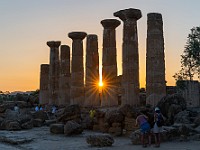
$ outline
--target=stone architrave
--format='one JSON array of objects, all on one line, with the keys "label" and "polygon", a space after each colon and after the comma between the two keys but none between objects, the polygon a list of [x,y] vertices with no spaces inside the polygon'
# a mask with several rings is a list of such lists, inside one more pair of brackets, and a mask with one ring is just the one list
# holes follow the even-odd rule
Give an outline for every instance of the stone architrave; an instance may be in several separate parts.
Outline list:
[{"label": "stone architrave", "polygon": [[39,103],[42,104],[48,104],[49,102],[49,64],[41,64],[40,73],[40,86],[39,99]]},{"label": "stone architrave", "polygon": [[71,32],[67,35],[72,39],[72,59],[71,76],[71,81],[70,98],[70,104],[76,104],[83,105],[84,103],[84,75],[83,58],[83,40],[86,36],[87,34],[84,32]]},{"label": "stone architrave", "polygon": [[49,75],[49,104],[54,104],[58,105],[58,104],[59,99],[58,101],[59,96],[58,98],[59,90],[59,64],[60,66],[59,59],[59,47],[61,43],[60,41],[48,41],[47,44],[50,48],[50,58]]},{"label": "stone architrave", "polygon": [[103,33],[103,47],[102,72],[102,78],[104,86],[103,85],[102,92],[102,97],[101,106],[114,106],[118,105],[117,92],[117,63],[116,56],[117,58],[116,45],[116,33],[115,29],[120,25],[120,21],[115,19],[104,19],[106,20],[102,20],[101,23],[104,28]]},{"label": "stone architrave", "polygon": [[100,106],[99,88],[99,62],[98,45],[98,39],[97,35],[93,34],[89,34],[91,35],[87,35],[86,50],[86,68],[85,91],[85,101],[84,105],[87,106]]},{"label": "stone architrave", "polygon": [[146,103],[152,105],[152,106],[156,106],[158,102],[162,97],[166,95],[166,90],[165,71],[165,64],[164,43],[163,30],[163,26],[162,15],[158,13],[149,13],[147,16],[147,41],[146,60]]},{"label": "stone architrave", "polygon": [[141,18],[142,16],[141,11],[137,9],[130,8],[130,9],[121,10],[117,12],[114,13],[114,16],[118,17],[122,20],[124,25],[123,28],[123,37],[122,58],[122,85],[123,91],[122,96],[122,104],[129,104],[133,106],[138,106],[139,104],[139,62],[138,43],[137,24],[137,20]]},{"label": "stone architrave", "polygon": [[70,105],[70,47],[67,45],[61,45],[60,54],[60,69],[59,86],[59,105]]}]

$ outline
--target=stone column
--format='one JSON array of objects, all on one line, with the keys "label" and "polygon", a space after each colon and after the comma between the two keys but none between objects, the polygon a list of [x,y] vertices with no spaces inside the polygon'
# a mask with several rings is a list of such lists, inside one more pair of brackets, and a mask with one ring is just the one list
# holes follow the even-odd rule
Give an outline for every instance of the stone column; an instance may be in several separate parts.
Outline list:
[{"label": "stone column", "polygon": [[71,77],[71,84],[70,99],[70,103],[72,104],[76,104],[83,105],[84,103],[84,75],[83,58],[83,42],[82,42],[84,38],[85,38],[87,34],[84,32],[72,32],[68,34],[69,38],[70,38],[73,40],[72,45],[72,60]]},{"label": "stone column", "polygon": [[86,77],[85,82],[86,80],[85,89],[85,106],[100,106],[99,88],[99,62],[98,45],[98,40],[97,35],[91,34],[89,35],[87,35],[86,50]]},{"label": "stone column", "polygon": [[116,33],[115,29],[120,25],[120,21],[115,19],[104,19],[106,20],[102,20],[101,23],[104,28],[103,33],[103,47],[102,72],[102,78],[104,85],[102,89],[102,97],[101,106],[114,106],[118,105],[117,92],[117,87],[116,83],[117,79],[117,64],[116,55],[117,57],[116,48]]},{"label": "stone column", "polygon": [[146,60],[146,103],[155,106],[162,97],[166,95],[166,91],[165,72],[165,67],[164,48],[163,25],[162,16],[162,15],[158,13],[149,13],[147,16],[147,41]]},{"label": "stone column", "polygon": [[49,86],[48,88],[49,84],[49,65],[47,64],[41,64],[40,73],[40,86],[39,99],[39,103],[42,104],[48,104],[49,102]]},{"label": "stone column", "polygon": [[70,47],[67,45],[61,45],[60,53],[61,51],[60,58],[60,70],[59,87],[60,88],[59,91],[60,91],[59,98],[59,105],[70,105]]},{"label": "stone column", "polygon": [[58,101],[59,87],[59,47],[61,43],[60,41],[51,41],[47,42],[47,44],[50,48],[50,58],[49,75],[49,104],[54,104],[58,105]]},{"label": "stone column", "polygon": [[138,106],[139,104],[139,63],[138,44],[137,24],[137,20],[141,18],[142,16],[141,11],[137,9],[130,8],[130,9],[121,10],[117,12],[114,13],[114,16],[118,17],[124,22],[123,31],[123,39],[122,58],[122,67],[123,72],[122,77],[122,86],[123,90],[122,99],[122,104],[129,104],[133,106]]}]

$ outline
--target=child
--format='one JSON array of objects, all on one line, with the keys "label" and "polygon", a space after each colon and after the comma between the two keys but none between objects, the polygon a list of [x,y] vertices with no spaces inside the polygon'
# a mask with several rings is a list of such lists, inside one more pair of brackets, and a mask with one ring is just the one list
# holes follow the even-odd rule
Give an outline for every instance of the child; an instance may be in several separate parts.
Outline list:
[{"label": "child", "polygon": [[141,133],[142,133],[141,137],[141,141],[144,148],[145,147],[147,146],[145,142],[145,141],[148,135],[148,142],[150,147],[151,143],[150,130],[150,126],[147,120],[148,118],[146,115],[139,113],[136,119],[136,126],[139,125],[140,127]]}]

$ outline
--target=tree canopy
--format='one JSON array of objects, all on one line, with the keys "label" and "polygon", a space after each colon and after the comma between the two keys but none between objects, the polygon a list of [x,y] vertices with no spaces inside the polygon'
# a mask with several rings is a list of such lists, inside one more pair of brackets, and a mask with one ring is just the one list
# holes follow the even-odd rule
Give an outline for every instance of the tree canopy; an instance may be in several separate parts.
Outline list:
[{"label": "tree canopy", "polygon": [[181,69],[173,76],[177,81],[180,80],[193,80],[194,76],[197,76],[198,80],[200,79],[200,27],[194,27],[191,29],[191,33],[188,35],[186,44],[182,55],[181,56]]}]

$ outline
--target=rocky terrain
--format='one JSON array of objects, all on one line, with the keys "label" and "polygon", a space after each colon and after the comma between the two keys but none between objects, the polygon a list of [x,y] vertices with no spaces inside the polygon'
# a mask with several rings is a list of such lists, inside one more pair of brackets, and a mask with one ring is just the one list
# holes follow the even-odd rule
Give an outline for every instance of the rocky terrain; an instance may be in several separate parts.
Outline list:
[{"label": "rocky terrain", "polygon": [[[51,105],[46,105],[45,110],[41,111],[35,111],[33,105],[28,102],[22,101],[9,101],[1,103],[0,108],[0,141],[4,146],[11,147],[18,149],[37,149],[40,147],[48,147],[48,149],[58,149],[56,148],[65,149],[82,149],[95,148],[110,149],[123,147],[129,149],[131,146],[140,148],[140,132],[137,126],[135,126],[135,119],[138,111],[142,112],[149,117],[149,121],[152,125],[153,109],[149,107],[140,107],[136,108],[126,105],[120,107],[106,108],[96,108],[95,118],[92,121],[89,116],[90,108],[83,108],[78,105],[63,106],[59,106],[56,113],[51,113]],[[191,142],[195,144],[189,145],[185,144],[185,146],[188,147],[198,145],[200,140],[200,108],[187,108],[184,99],[177,95],[169,95],[171,96],[164,97],[158,104],[165,118],[165,124],[163,127],[162,137],[163,146],[167,148],[169,142],[175,144],[174,146],[178,145],[183,146],[184,144],[180,144],[179,142],[184,143]],[[13,108],[16,103],[19,106],[20,110],[19,112],[14,111]],[[153,134],[152,136],[152,143],[154,142]]]}]

